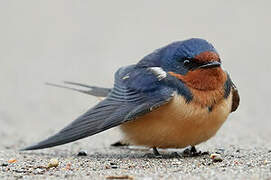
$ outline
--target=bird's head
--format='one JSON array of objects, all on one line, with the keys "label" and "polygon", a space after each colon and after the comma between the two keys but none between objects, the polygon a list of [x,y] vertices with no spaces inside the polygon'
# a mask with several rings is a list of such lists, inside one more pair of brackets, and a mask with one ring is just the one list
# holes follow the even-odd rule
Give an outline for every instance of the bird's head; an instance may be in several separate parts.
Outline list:
[{"label": "bird's head", "polygon": [[210,43],[202,39],[195,38],[186,40],[183,41],[175,42],[157,50],[153,53],[147,56],[140,61],[139,64],[151,67],[160,67],[169,74],[177,78],[182,81],[190,87],[195,89],[202,90],[214,90],[223,83],[226,79],[225,74],[221,67],[221,61],[219,56],[217,52],[214,47]]}]

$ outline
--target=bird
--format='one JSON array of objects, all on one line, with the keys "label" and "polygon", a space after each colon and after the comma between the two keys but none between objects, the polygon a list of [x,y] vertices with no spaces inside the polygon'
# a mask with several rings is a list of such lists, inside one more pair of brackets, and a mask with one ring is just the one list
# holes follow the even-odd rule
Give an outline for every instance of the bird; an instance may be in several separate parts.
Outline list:
[{"label": "bird", "polygon": [[90,86],[78,83],[70,82],[65,82],[66,84],[75,85],[88,88],[88,90],[82,90],[54,84],[48,84],[50,85],[72,89],[87,94],[103,98],[101,101],[87,111],[54,135],[42,141],[28,147],[21,150],[34,150],[48,148],[72,142],[101,132],[114,127],[119,126],[124,135],[126,141],[130,144],[148,147],[153,149],[153,154],[159,156],[160,154],[157,148],[180,148],[191,147],[191,152],[197,152],[195,146],[206,141],[215,135],[231,113],[238,108],[240,99],[238,91],[229,74],[222,67],[221,59],[217,51],[212,44],[206,40],[199,38],[193,38],[180,41],[176,41],[165,46],[155,50],[141,59],[138,63],[122,67],[117,70],[114,76],[114,83],[113,88],[106,88],[95,86]]}]

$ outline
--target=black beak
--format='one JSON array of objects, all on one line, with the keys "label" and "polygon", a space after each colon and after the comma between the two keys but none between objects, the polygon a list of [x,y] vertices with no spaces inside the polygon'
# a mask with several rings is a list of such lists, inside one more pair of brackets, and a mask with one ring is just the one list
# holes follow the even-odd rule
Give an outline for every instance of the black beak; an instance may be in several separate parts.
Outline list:
[{"label": "black beak", "polygon": [[197,68],[211,68],[220,67],[221,65],[221,63],[217,61],[212,61],[214,62],[210,62],[206,64],[200,66]]}]

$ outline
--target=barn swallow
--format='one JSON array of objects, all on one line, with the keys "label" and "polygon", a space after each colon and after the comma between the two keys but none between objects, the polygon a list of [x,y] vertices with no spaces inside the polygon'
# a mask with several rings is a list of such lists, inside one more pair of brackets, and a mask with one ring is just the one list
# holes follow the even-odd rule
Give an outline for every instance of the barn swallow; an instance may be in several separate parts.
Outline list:
[{"label": "barn swallow", "polygon": [[191,145],[191,150],[195,151],[195,146],[213,137],[232,111],[233,112],[239,107],[239,94],[228,73],[221,68],[221,60],[218,53],[212,44],[203,39],[195,38],[174,42],[166,46],[156,50],[143,58],[136,64],[120,68],[115,74],[115,79],[113,89],[85,85],[77,83],[67,82],[68,84],[84,86],[90,89],[89,91],[74,89],[75,90],[95,96],[104,97],[104,99],[75,120],[56,134],[43,141],[31,146],[25,148],[22,150],[33,150],[47,148],[64,144],[99,133],[115,126],[119,126],[125,136],[125,139],[131,144],[144,146],[152,148],[155,155],[160,155],[156,148],[183,148]]}]

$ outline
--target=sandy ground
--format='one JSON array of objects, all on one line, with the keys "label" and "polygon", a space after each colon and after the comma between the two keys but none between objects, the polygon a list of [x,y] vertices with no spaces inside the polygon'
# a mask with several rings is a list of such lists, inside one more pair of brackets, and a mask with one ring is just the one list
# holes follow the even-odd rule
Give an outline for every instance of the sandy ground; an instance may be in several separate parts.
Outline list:
[{"label": "sandy ground", "polygon": [[[44,179],[66,178],[71,179],[103,179],[111,177],[127,177],[137,179],[240,179],[269,179],[271,176],[271,145],[268,141],[267,136],[260,136],[251,134],[249,128],[244,128],[238,121],[231,118],[225,125],[216,137],[206,143],[198,146],[198,149],[212,153],[216,152],[221,154],[223,162],[213,162],[207,154],[199,157],[183,157],[175,158],[170,155],[174,152],[178,152],[182,155],[181,150],[171,149],[159,151],[163,154],[163,158],[154,158],[147,156],[152,152],[149,148],[135,147],[115,148],[109,146],[111,142],[118,140],[119,134],[117,130],[112,130],[81,141],[55,148],[31,152],[19,152],[14,150],[25,145],[26,140],[22,137],[15,137],[3,136],[5,140],[1,142],[0,163],[1,179],[9,178]],[[59,166],[55,168],[46,168],[51,158],[56,158],[59,162]],[[80,150],[85,150],[89,154],[85,157],[78,157],[77,154]],[[7,163],[13,159],[17,159],[16,163]],[[9,141],[16,139],[17,144]],[[31,143],[31,140],[26,141]]]},{"label": "sandy ground", "polygon": [[[34,0],[18,1],[0,1],[0,83],[0,179],[65,179],[104,179],[113,176],[141,179],[271,179],[271,123],[269,115],[270,111],[270,79],[271,65],[270,56],[271,48],[270,1],[248,1],[244,2],[230,1],[204,1],[200,2],[162,1],[45,1]],[[121,66],[135,63],[148,53],[170,42],[191,37],[202,37],[213,43],[220,53],[224,68],[230,73],[238,88],[241,96],[241,104],[237,112],[232,114],[215,137],[197,147],[201,151],[219,152],[224,161],[215,163],[208,156],[171,158],[170,154],[175,151],[182,152],[184,149],[174,149],[160,150],[164,158],[151,158],[145,155],[152,152],[149,148],[137,147],[115,148],[109,145],[120,139],[121,135],[116,128],[73,143],[45,150],[24,152],[17,151],[21,148],[43,139],[53,134],[98,102],[96,98],[78,93],[46,86],[45,82],[57,83],[67,80],[108,87],[113,85],[113,73]],[[51,158],[58,158],[59,166],[55,168],[46,168]],[[78,157],[77,153],[81,150],[87,151],[87,157]],[[9,163],[14,158],[17,162]]]}]

